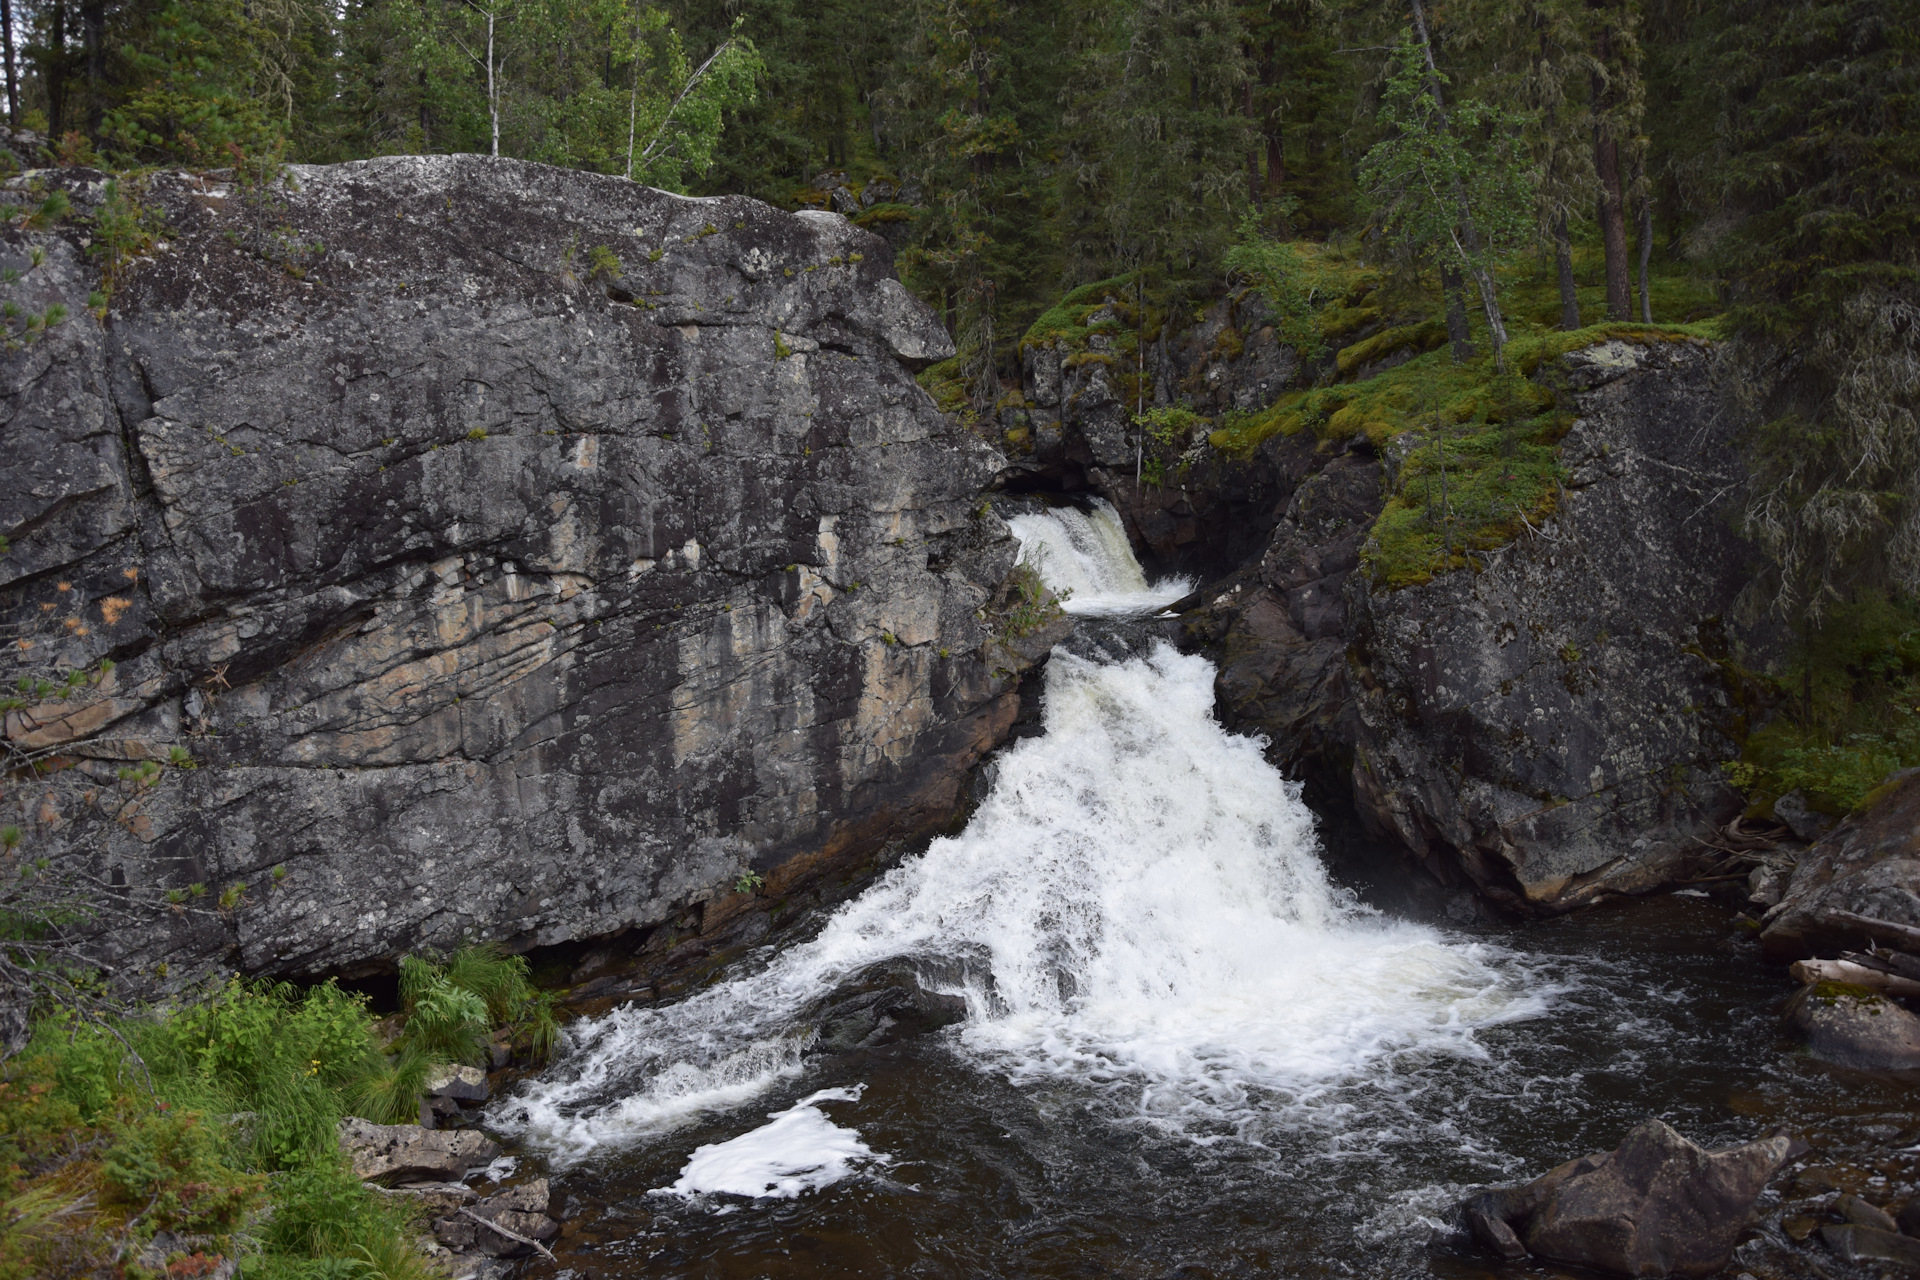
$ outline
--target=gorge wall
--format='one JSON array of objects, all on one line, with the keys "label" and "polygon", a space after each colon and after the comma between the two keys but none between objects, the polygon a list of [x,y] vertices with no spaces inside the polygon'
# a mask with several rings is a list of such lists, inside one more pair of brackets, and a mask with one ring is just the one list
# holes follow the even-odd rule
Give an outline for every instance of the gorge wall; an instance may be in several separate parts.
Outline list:
[{"label": "gorge wall", "polygon": [[1015,554],[1004,525],[977,501],[1001,459],[939,413],[911,375],[952,350],[936,319],[893,278],[888,246],[832,213],[785,214],[745,198],[687,199],[592,174],[476,157],[417,157],[292,170],[285,190],[164,172],[135,194],[153,234],[96,315],[86,304],[101,282],[90,214],[107,195],[96,172],[40,172],[14,186],[70,191],[77,214],[54,227],[4,232],[9,297],[33,313],[64,303],[70,317],[4,353],[0,621],[6,632],[7,820],[23,828],[19,856],[45,860],[94,902],[98,956],[153,987],[221,966],[289,976],[366,971],[411,948],[494,938],[517,950],[678,919],[692,932],[766,929],[734,882],[754,872],[768,896],[952,816],[968,766],[1000,740],[1017,710],[1016,677],[1053,638],[1008,636],[995,612]]},{"label": "gorge wall", "polygon": [[[1137,484],[1127,413],[1107,385],[1106,366],[1053,344],[1027,354],[1034,452],[1017,470],[1084,481],[1119,508],[1138,539],[1169,565],[1219,575],[1182,604],[1189,644],[1217,660],[1219,711],[1229,726],[1267,736],[1270,755],[1324,804],[1351,805],[1368,831],[1408,849],[1433,878],[1524,913],[1567,909],[1607,893],[1641,891],[1686,875],[1709,836],[1743,804],[1718,766],[1737,756],[1752,691],[1740,664],[1763,665],[1776,639],[1735,624],[1737,597],[1756,571],[1756,555],[1732,530],[1745,485],[1736,416],[1728,411],[1710,343],[1649,336],[1598,341],[1545,367],[1573,421],[1558,448],[1564,479],[1552,517],[1465,568],[1389,590],[1368,567],[1370,528],[1392,486],[1403,437],[1379,450],[1364,437],[1325,440],[1308,431],[1270,436],[1243,459],[1218,454],[1198,434],[1182,468],[1159,486]],[[1302,373],[1289,352],[1276,348],[1252,298],[1218,303],[1199,327],[1157,347],[1158,384],[1198,389],[1199,407],[1214,413],[1266,403]],[[1244,349],[1225,352],[1209,333],[1228,327],[1245,336]]]}]

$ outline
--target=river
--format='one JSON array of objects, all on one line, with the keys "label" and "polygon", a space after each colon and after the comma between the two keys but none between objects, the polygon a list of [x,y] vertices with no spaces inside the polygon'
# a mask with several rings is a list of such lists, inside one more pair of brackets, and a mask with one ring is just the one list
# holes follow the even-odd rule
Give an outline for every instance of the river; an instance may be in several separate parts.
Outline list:
[{"label": "river", "polygon": [[[1523,926],[1413,918],[1329,871],[1322,826],[1253,740],[1226,733],[1213,717],[1213,667],[1162,644],[1122,661],[1093,662],[1058,651],[1045,672],[1044,732],[1004,748],[968,827],[900,863],[824,920],[675,1004],[627,1007],[570,1027],[562,1060],[492,1106],[486,1120],[551,1175],[568,1234],[528,1274],[586,1277],[1551,1275],[1526,1266],[1493,1268],[1446,1231],[1447,1208],[1469,1187],[1525,1179],[1571,1156],[1612,1147],[1636,1120],[1656,1114],[1705,1144],[1745,1140],[1781,1120],[1820,1130],[1837,1150],[1907,1122],[1896,1085],[1836,1091],[1831,1074],[1790,1053],[1775,1024],[1786,977],[1760,963],[1727,902],[1672,892]],[[1152,612],[1191,589],[1187,582],[1147,583],[1109,508],[1016,516],[1024,556],[1088,618]],[[877,1049],[819,1055],[803,1013],[852,976],[886,960],[913,962],[927,985],[965,998],[964,1023]],[[1796,1256],[1775,1224],[1740,1262],[1786,1276]]]}]

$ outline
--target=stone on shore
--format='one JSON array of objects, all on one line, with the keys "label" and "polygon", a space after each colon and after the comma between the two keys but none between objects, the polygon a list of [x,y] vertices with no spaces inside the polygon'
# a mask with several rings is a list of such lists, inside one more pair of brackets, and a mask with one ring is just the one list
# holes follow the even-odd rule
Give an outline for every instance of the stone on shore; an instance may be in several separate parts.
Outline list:
[{"label": "stone on shore", "polygon": [[496,1258],[517,1257],[532,1253],[534,1249],[523,1241],[490,1229],[490,1223],[523,1238],[545,1242],[559,1233],[559,1223],[549,1216],[550,1193],[548,1180],[543,1178],[521,1184],[474,1204],[463,1213],[453,1213],[434,1222],[435,1235],[441,1244],[458,1253],[477,1253]]},{"label": "stone on shore", "polygon": [[1910,951],[1920,951],[1920,768],[1895,774],[1799,859],[1781,901],[1766,914],[1761,941],[1770,956],[1785,961],[1860,947],[1866,940]]},{"label": "stone on shore", "polygon": [[1495,1189],[1470,1199],[1464,1206],[1468,1226],[1483,1244],[1510,1260],[1531,1256],[1632,1277],[1709,1276],[1727,1265],[1760,1192],[1789,1156],[1792,1140],[1782,1134],[1722,1150],[1705,1150],[1659,1120],[1650,1119],[1633,1128],[1616,1151],[1587,1156],[1562,1165],[1523,1187]]},{"label": "stone on shore", "polygon": [[491,1160],[500,1153],[496,1144],[475,1130],[435,1131],[416,1125],[379,1125],[351,1116],[339,1124],[340,1143],[350,1157],[354,1175],[364,1181],[415,1181],[460,1182],[470,1167]]}]

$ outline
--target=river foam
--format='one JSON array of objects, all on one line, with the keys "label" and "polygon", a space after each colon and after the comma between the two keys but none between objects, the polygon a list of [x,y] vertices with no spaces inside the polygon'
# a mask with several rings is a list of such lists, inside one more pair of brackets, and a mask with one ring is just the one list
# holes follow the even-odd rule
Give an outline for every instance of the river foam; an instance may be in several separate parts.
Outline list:
[{"label": "river foam", "polygon": [[1388,1091],[1443,1055],[1479,1056],[1478,1029],[1542,1011],[1549,996],[1510,954],[1366,911],[1328,881],[1300,790],[1265,761],[1258,741],[1226,733],[1212,717],[1213,666],[1163,645],[1149,657],[1100,666],[1057,652],[1046,671],[1045,732],[1000,755],[989,794],[962,834],[937,840],[837,911],[814,939],[761,959],[760,967],[667,1007],[629,1007],[569,1030],[566,1056],[495,1112],[494,1121],[563,1164],[602,1148],[661,1134],[706,1113],[737,1108],[802,1069],[810,1033],[795,1015],[870,964],[903,957],[920,961],[969,1003],[956,1045],[980,1067],[1016,1081],[1072,1082],[1103,1098],[1111,1116],[1209,1139],[1238,1135],[1255,1141],[1274,1122],[1340,1124],[1341,1092],[1360,1082]]}]

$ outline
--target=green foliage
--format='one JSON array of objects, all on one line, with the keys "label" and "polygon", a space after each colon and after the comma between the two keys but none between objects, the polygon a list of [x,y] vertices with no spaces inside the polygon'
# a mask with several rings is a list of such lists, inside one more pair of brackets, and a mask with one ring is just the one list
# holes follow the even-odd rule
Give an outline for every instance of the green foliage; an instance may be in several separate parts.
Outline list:
[{"label": "green foliage", "polygon": [[1867,591],[1830,609],[1820,628],[1806,632],[1776,686],[1780,705],[1774,719],[1747,737],[1740,759],[1726,767],[1731,780],[1762,805],[1796,790],[1804,792],[1813,808],[1836,815],[1850,811],[1893,770],[1920,766],[1920,605]]},{"label": "green foliage", "polygon": [[740,875],[736,881],[734,888],[735,893],[754,893],[764,886],[765,878],[759,872],[748,870]]},{"label": "green foliage", "polygon": [[1241,223],[1237,239],[1224,256],[1224,266],[1248,282],[1268,303],[1270,319],[1279,342],[1294,349],[1303,361],[1313,361],[1325,354],[1327,344],[1316,318],[1315,298],[1328,292],[1326,282],[1320,280],[1312,264],[1295,246],[1263,236],[1258,219],[1250,216]]},{"label": "green foliage", "polygon": [[1047,587],[1035,569],[1023,562],[1015,565],[1003,589],[1001,601],[995,611],[994,640],[1002,644],[1025,638],[1064,616],[1063,601],[1071,595],[1068,591],[1055,592]]},{"label": "green foliage", "polygon": [[1381,97],[1377,121],[1386,135],[1360,161],[1359,179],[1380,230],[1414,261],[1449,262],[1478,283],[1498,366],[1505,337],[1493,272],[1531,236],[1533,203],[1524,144],[1524,120],[1516,112],[1470,98],[1456,99],[1448,109],[1441,97],[1447,78],[1428,64],[1425,47],[1403,29],[1392,54],[1390,74]]},{"label": "green foliage", "polygon": [[1858,588],[1920,593],[1920,26],[1909,11],[1870,0],[1788,5],[1781,0],[1732,0],[1714,8],[1680,61],[1691,129],[1675,129],[1675,148],[1722,216],[1702,228],[1697,241],[1730,287],[1740,389],[1767,423],[1753,442],[1756,476],[1744,525],[1774,563],[1771,605],[1786,617],[1815,621]]}]

